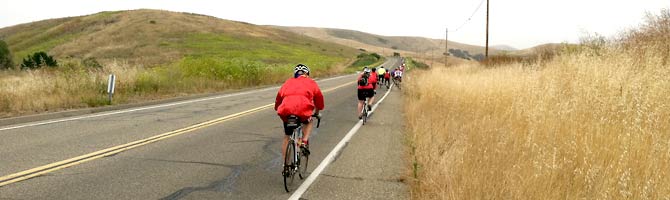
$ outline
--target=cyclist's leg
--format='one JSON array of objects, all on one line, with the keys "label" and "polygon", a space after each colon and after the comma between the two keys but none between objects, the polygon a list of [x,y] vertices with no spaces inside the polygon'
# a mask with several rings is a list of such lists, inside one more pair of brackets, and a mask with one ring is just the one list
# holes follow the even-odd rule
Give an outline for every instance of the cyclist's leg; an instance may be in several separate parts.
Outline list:
[{"label": "cyclist's leg", "polygon": [[312,126],[313,120],[306,120],[307,123],[303,123],[302,129],[303,133],[303,141],[308,141],[313,127]]},{"label": "cyclist's leg", "polygon": [[369,95],[368,96],[370,100],[368,101],[368,105],[371,106],[373,105],[375,98],[375,91],[371,89],[369,92]]},{"label": "cyclist's leg", "polygon": [[363,110],[363,106],[365,99],[367,96],[365,91],[361,89],[358,89],[357,91],[358,103],[356,115],[360,118]]}]

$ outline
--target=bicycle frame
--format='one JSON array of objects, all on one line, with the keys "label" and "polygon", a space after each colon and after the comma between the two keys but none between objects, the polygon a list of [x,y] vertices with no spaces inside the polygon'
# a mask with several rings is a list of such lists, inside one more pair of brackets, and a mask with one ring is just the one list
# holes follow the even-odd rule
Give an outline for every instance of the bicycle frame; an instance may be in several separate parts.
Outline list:
[{"label": "bicycle frame", "polygon": [[303,135],[302,130],[302,124],[301,124],[295,129],[294,129],[293,133],[290,138],[291,143],[293,144],[295,152],[293,154],[293,163],[296,163],[296,166],[294,166],[294,169],[297,170],[299,166],[298,164],[300,159],[299,156],[300,150],[299,146],[300,146],[299,142],[301,142],[300,139]]},{"label": "bicycle frame", "polygon": [[[290,149],[291,149],[292,158],[284,157],[285,167],[283,170],[282,175],[284,178],[284,186],[286,191],[289,192],[289,187],[288,178],[290,177],[291,184],[296,173],[297,173],[301,179],[305,178],[302,173],[301,168],[302,163],[301,156],[305,156],[305,163],[304,169],[308,168],[306,167],[307,163],[309,154],[309,150],[305,149],[304,153],[300,143],[303,136],[303,125],[296,116],[292,116],[288,118],[291,122],[291,126],[295,126],[293,132],[289,138],[286,151],[286,156],[288,156]],[[312,117],[316,117],[318,119],[317,128],[319,128],[321,119],[320,115],[316,115]],[[290,159],[290,163],[287,163],[287,159]],[[290,145],[294,145],[292,149]]]}]

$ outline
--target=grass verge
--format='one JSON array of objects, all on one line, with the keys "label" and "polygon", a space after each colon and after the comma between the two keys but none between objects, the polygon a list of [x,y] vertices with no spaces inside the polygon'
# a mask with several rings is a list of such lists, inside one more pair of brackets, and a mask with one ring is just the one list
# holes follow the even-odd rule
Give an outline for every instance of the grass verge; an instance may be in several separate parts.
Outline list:
[{"label": "grass verge", "polygon": [[408,137],[411,155],[412,197],[416,199],[664,199],[670,197],[670,123],[670,75],[669,48],[670,12],[665,9],[661,16],[651,16],[646,25],[618,39],[607,41],[600,38],[585,41],[579,46],[563,50],[550,60],[537,61],[528,63],[506,63],[493,66],[481,66],[477,64],[467,64],[451,68],[439,68],[428,71],[415,71],[404,90]]}]

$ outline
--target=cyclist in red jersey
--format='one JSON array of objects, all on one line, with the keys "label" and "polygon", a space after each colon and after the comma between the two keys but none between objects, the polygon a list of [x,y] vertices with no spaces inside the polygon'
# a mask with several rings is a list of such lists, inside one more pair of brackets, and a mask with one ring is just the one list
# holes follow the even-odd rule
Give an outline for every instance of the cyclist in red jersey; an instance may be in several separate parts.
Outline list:
[{"label": "cyclist in red jersey", "polygon": [[362,85],[358,84],[358,90],[357,95],[359,100],[357,109],[358,117],[360,120],[362,117],[362,111],[365,99],[370,98],[368,102],[368,111],[372,110],[371,109],[371,106],[374,102],[375,89],[376,89],[377,76],[372,76],[371,71],[371,70],[367,68],[368,67],[364,68],[364,72],[357,78],[358,82],[360,83],[363,78],[367,77],[368,81],[367,80],[367,85]]},{"label": "cyclist in red jersey", "polygon": [[375,78],[370,80],[370,81],[373,85],[373,86],[376,91],[377,84],[379,80],[379,76],[377,72],[376,73],[376,68],[371,68],[371,72],[370,75]]},{"label": "cyclist in red jersey", "polygon": [[319,111],[324,109],[324,97],[318,85],[313,79],[309,78],[310,71],[308,67],[302,64],[298,64],[294,70],[294,77],[287,80],[280,89],[277,94],[275,104],[275,109],[283,122],[285,135],[282,147],[282,158],[285,156],[286,148],[289,138],[293,131],[292,128],[287,127],[287,118],[291,115],[297,116],[303,125],[303,133],[302,144],[307,145],[312,128],[312,115],[319,115]]},{"label": "cyclist in red jersey", "polygon": [[386,84],[389,84],[390,79],[391,75],[391,73],[388,69],[385,74],[383,76],[384,80]]}]

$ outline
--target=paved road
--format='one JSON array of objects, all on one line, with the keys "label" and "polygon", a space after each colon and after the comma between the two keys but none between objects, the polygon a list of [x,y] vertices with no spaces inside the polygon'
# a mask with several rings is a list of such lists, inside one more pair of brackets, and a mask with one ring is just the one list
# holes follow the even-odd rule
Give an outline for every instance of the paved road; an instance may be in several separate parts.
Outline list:
[{"label": "paved road", "polygon": [[406,164],[404,160],[404,147],[402,104],[401,94],[397,91],[393,91],[377,108],[368,122],[351,139],[347,146],[337,158],[321,175],[302,197],[308,199],[409,199],[409,192],[405,182]]},{"label": "paved road", "polygon": [[[0,199],[219,199],[223,198],[238,199],[287,199],[290,194],[283,191],[280,153],[281,125],[274,111],[270,108],[138,147],[19,182],[0,187]],[[84,118],[54,123],[16,128],[10,126],[0,127],[0,177],[97,151],[103,149],[139,140],[269,104],[275,99],[277,87],[236,94],[204,101],[115,114],[109,112],[97,117]],[[310,172],[324,158],[358,120],[354,113],[356,104],[354,75],[319,81],[322,90],[333,89],[326,94],[326,108],[321,128],[316,131],[311,141]],[[391,59],[384,66],[390,66],[398,61]]]}]

